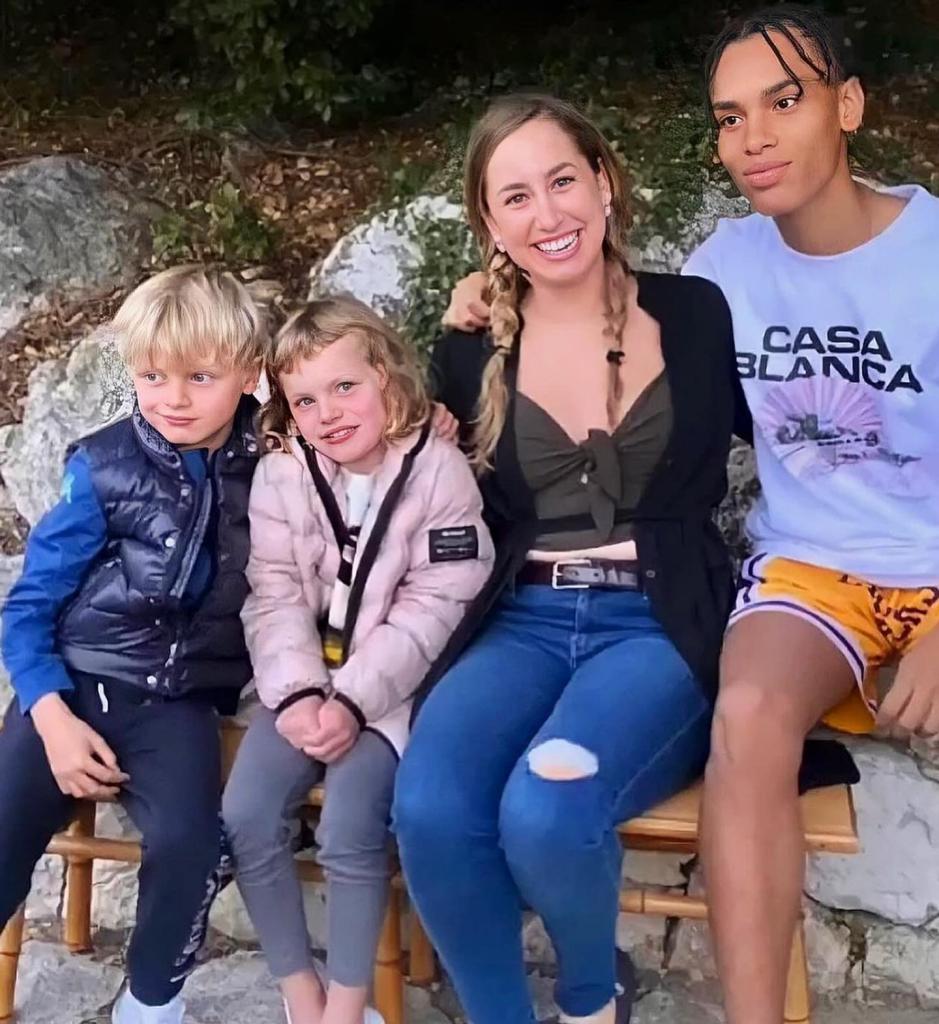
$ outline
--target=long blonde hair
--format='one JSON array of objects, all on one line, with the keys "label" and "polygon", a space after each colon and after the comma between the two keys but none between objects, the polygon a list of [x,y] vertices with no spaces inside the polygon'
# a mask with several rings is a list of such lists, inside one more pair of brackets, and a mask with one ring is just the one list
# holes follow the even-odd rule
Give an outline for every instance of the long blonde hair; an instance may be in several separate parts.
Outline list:
[{"label": "long blonde hair", "polygon": [[261,427],[264,432],[283,435],[293,432],[293,420],[289,405],[279,380],[281,374],[292,370],[300,360],[314,357],[344,336],[353,334],[361,340],[364,356],[369,365],[384,372],[387,377],[384,398],[387,420],[385,439],[392,440],[403,438],[425,422],[430,414],[430,403],[414,352],[384,320],[363,303],[350,296],[340,295],[309,302],[290,317],[277,334],[266,367],[271,394],[262,411]]},{"label": "long blonde hair", "polygon": [[[488,208],[484,181],[489,162],[499,144],[529,121],[541,119],[553,122],[571,139],[595,172],[605,172],[612,190],[603,246],[608,278],[605,334],[612,352],[620,352],[627,313],[628,277],[626,238],[631,219],[626,172],[611,146],[592,122],[573,105],[553,97],[537,94],[512,94],[496,100],[474,127],[468,144],[464,168],[464,202],[468,220],[478,244],[488,280],[488,295],[491,306],[490,328],[494,349],[483,371],[477,418],[474,429],[472,460],[479,473],[489,467],[505,421],[508,398],[504,369],[519,330],[519,301],[529,285],[521,271],[507,254],[498,251],[486,223]],[[623,392],[618,359],[609,357],[610,374],[607,407],[611,424]]]}]

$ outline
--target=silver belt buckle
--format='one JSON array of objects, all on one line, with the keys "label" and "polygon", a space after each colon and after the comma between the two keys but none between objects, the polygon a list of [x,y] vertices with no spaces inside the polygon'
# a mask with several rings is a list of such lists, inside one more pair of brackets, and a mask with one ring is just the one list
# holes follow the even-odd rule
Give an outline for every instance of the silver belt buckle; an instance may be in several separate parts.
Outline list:
[{"label": "silver belt buckle", "polygon": [[554,590],[581,589],[588,589],[589,584],[585,583],[565,583],[560,579],[560,575],[564,567],[568,566],[583,565],[590,565],[592,561],[588,558],[581,558],[577,559],[570,559],[554,562],[552,566],[551,585]]}]

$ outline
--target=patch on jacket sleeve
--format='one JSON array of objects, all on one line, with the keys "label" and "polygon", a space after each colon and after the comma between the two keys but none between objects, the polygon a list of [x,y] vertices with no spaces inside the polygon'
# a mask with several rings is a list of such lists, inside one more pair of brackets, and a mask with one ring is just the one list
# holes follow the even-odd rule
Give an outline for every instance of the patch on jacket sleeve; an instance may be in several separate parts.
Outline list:
[{"label": "patch on jacket sleeve", "polygon": [[452,527],[430,530],[429,535],[429,558],[431,563],[477,559],[479,555],[479,546],[477,528],[472,525],[457,527]]}]

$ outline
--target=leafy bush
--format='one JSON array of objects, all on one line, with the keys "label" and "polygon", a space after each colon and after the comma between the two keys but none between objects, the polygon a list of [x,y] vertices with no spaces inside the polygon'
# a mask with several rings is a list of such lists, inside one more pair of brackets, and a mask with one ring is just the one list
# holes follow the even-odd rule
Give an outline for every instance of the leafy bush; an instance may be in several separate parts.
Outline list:
[{"label": "leafy bush", "polygon": [[475,243],[464,220],[427,218],[418,222],[416,238],[421,250],[421,261],[409,275],[406,284],[410,299],[403,328],[405,334],[422,355],[426,355],[435,339],[441,334],[441,318],[447,305],[451,288],[462,277],[480,266]]},{"label": "leafy bush", "polygon": [[256,211],[232,182],[226,181],[215,187],[206,199],[193,202],[185,212],[169,211],[153,223],[151,231],[154,260],[158,263],[178,262],[190,259],[215,259],[238,263],[261,263],[273,257],[279,238],[279,233],[274,225]]},{"label": "leafy bush", "polygon": [[229,84],[234,95],[218,94],[219,104],[231,103],[248,113],[267,113],[279,106],[317,114],[325,122],[330,122],[343,106],[365,107],[376,104],[393,88],[394,76],[356,60],[355,38],[370,27],[376,12],[387,0],[318,0],[301,4],[298,0],[174,0],[169,16],[178,29],[191,32],[211,80]]}]

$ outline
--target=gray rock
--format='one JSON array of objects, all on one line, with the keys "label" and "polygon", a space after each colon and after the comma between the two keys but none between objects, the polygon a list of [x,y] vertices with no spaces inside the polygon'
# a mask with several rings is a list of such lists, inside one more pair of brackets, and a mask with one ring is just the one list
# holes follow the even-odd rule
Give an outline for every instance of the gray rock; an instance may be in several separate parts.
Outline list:
[{"label": "gray rock", "polygon": [[887,1000],[900,994],[905,994],[919,1005],[930,1009],[939,1020],[939,935],[912,928],[877,925],[868,931],[863,973],[864,996],[870,1001]]},{"label": "gray rock", "polygon": [[734,562],[737,566],[751,553],[751,544],[746,534],[745,525],[746,516],[760,492],[753,450],[749,445],[735,439],[730,452],[727,466],[728,492],[717,511],[716,521],[729,547]]},{"label": "gray rock", "polygon": [[87,956],[72,956],[63,945],[35,941],[25,943],[19,965],[16,993],[17,1020],[24,1024],[75,1024],[114,996],[122,980],[122,972],[119,968],[99,962]]},{"label": "gray rock", "polygon": [[939,917],[939,872],[936,868],[939,845],[939,784],[925,776],[913,756],[886,743],[869,739],[846,739],[861,772],[861,784],[854,788],[862,853],[850,857],[820,856],[813,858],[807,889],[813,899],[831,908],[866,911],[897,924],[923,926]]},{"label": "gray rock", "polygon": [[656,989],[639,999],[633,1011],[632,1024],[723,1024],[724,1019],[716,1000],[696,998],[688,991],[676,986],[672,989]]},{"label": "gray rock", "polygon": [[[720,1005],[719,993],[714,983],[697,983],[678,972],[671,972],[664,978],[661,986],[641,996],[634,1007],[632,1024],[723,1024],[725,1018]],[[879,1006],[840,999],[836,1000],[818,1000],[813,1009],[812,1020],[815,1024],[933,1024],[936,1015],[933,1010],[909,1007],[895,1000],[888,1000],[885,1005]]]},{"label": "gray rock", "polygon": [[677,227],[674,237],[667,238],[657,234],[647,241],[630,249],[630,264],[638,269],[656,272],[678,272],[691,252],[715,230],[719,219],[740,217],[750,212],[748,203],[740,197],[732,196],[710,183],[703,189],[699,207],[690,221]]},{"label": "gray rock", "polygon": [[461,207],[443,196],[420,196],[403,208],[380,213],[339,240],[329,254],[311,273],[309,299],[340,292],[351,294],[380,312],[393,318],[400,318],[408,298],[408,274],[419,265],[422,257],[418,236],[422,222],[429,220],[456,220],[462,217]]},{"label": "gray rock", "polygon": [[660,972],[664,969],[666,958],[666,939],[668,927],[667,918],[655,915],[646,915],[620,914],[617,921],[616,942],[618,947],[627,951],[638,969]]},{"label": "gray rock", "polygon": [[858,992],[859,977],[863,972],[863,962],[855,953],[851,926],[840,918],[845,916],[836,914],[824,907],[811,901],[805,901],[805,925],[806,945],[812,991],[817,994],[844,995]]},{"label": "gray rock", "polygon": [[425,989],[409,986],[406,990],[406,1003],[405,1016],[408,1024],[450,1024],[451,1018],[445,1015],[443,1011],[434,1005],[432,993]]},{"label": "gray rock", "polygon": [[28,312],[45,306],[51,293],[72,297],[101,293],[121,283],[129,285],[148,253],[147,207],[118,185],[103,170],[77,159],[66,157],[46,157],[27,162],[0,175],[0,332],[10,328]]},{"label": "gray rock", "polygon": [[32,373],[22,423],[0,429],[0,471],[16,510],[32,525],[56,501],[65,453],[69,444],[112,420],[128,413],[131,407],[131,384],[113,343],[113,331],[102,326],[80,343],[68,358],[41,363]]},{"label": "gray rock", "polygon": [[236,952],[228,956],[211,960],[197,968],[186,984],[187,1022],[197,1024],[253,1024],[257,1021],[284,1021],[282,1002],[275,984],[260,953]]},{"label": "gray rock", "polygon": [[38,924],[46,924],[54,922],[61,917],[64,905],[66,885],[66,864],[62,857],[47,854],[42,856],[34,869],[30,891],[26,903],[27,919]]}]

